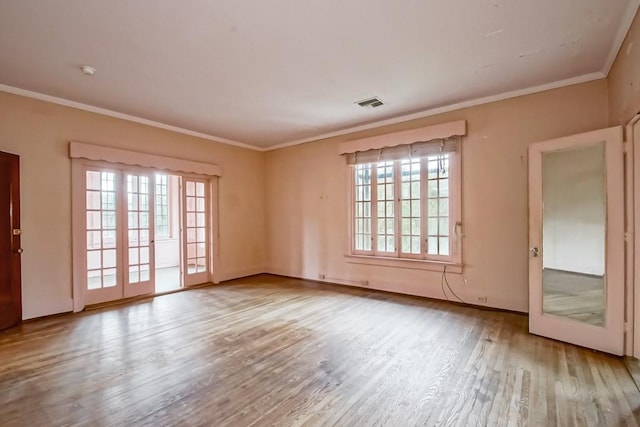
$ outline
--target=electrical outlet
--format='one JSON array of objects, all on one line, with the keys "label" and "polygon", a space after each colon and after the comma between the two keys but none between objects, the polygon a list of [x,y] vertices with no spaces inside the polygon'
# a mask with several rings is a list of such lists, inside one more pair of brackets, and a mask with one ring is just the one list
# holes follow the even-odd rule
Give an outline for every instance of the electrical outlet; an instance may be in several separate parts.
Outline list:
[{"label": "electrical outlet", "polygon": [[324,280],[326,278],[325,274],[319,274],[319,279]]},{"label": "electrical outlet", "polygon": [[478,302],[481,302],[486,303],[488,299],[485,295],[484,297],[478,297]]}]

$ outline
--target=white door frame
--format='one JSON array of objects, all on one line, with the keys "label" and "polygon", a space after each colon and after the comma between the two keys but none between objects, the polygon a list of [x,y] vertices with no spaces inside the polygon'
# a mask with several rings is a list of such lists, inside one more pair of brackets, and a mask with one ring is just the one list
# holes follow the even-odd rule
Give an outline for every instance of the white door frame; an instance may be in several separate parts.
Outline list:
[{"label": "white door frame", "polygon": [[[86,219],[85,171],[92,167],[116,170],[129,171],[153,174],[157,172],[161,172],[205,181],[209,198],[207,219],[208,231],[208,264],[206,281],[219,284],[219,226],[218,175],[204,175],[193,173],[186,173],[181,171],[182,167],[163,169],[152,166],[137,166],[98,160],[91,160],[82,152],[82,156],[72,157],[71,167],[72,189],[72,289],[73,311],[78,312],[84,310],[86,303],[86,230],[84,226]],[[200,163],[175,159],[177,166],[193,163],[200,166]],[[219,166],[210,165],[213,171],[219,174]],[[146,155],[145,159],[154,159],[154,155]],[[124,242],[119,242],[118,247],[125,247]],[[138,153],[131,152],[135,158]],[[80,143],[72,143],[81,146],[85,146]],[[160,158],[164,161],[169,158]]]},{"label": "white door frame", "polygon": [[[529,254],[529,316],[531,333],[619,355],[624,354],[624,312],[625,308],[624,293],[625,268],[624,259],[624,205],[623,140],[622,127],[613,127],[532,144],[529,148],[529,242],[531,248],[536,247],[540,256],[535,257]],[[543,249],[542,231],[542,153],[592,145],[599,142],[605,142],[606,204],[606,241],[605,264],[606,295],[605,326],[601,327],[557,316],[543,313],[542,272]]]}]

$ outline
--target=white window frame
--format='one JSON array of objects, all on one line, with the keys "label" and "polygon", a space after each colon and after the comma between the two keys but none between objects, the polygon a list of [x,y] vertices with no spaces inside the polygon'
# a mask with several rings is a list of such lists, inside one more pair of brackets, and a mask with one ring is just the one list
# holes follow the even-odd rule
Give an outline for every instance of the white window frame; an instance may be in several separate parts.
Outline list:
[{"label": "white window frame", "polygon": [[429,156],[421,158],[421,254],[401,253],[401,221],[400,210],[401,200],[400,195],[401,177],[400,173],[402,160],[409,160],[410,157],[394,161],[394,226],[395,252],[378,252],[377,247],[377,209],[374,201],[377,199],[377,174],[372,166],[371,191],[371,251],[356,250],[355,220],[356,200],[356,187],[354,166],[347,167],[349,174],[349,243],[348,262],[373,265],[385,265],[401,267],[442,271],[445,267],[450,272],[460,272],[462,268],[462,229],[461,208],[462,204],[461,165],[461,143],[457,141],[457,149],[449,154],[449,256],[427,254],[426,242],[428,238],[427,223],[427,209],[428,205],[427,190],[427,160]]},{"label": "white window frame", "polygon": [[[408,130],[345,141],[339,145],[339,154],[345,156],[348,165],[345,169],[348,188],[348,216],[345,257],[347,263],[380,266],[461,273],[463,268],[463,244],[464,236],[462,218],[462,160],[463,138],[467,133],[467,125],[465,119]],[[354,165],[385,161],[429,157],[439,152],[450,152],[449,181],[449,238],[450,256],[427,255],[425,246],[428,235],[426,231],[421,231],[421,254],[417,256],[413,254],[400,254],[399,251],[395,254],[373,252],[376,247],[372,244],[371,251],[355,251],[356,236],[355,217],[355,180]],[[427,185],[421,185],[422,212],[426,209]],[[395,217],[397,242],[400,243],[401,219]],[[426,215],[421,212],[421,227],[427,227]],[[427,173],[426,167],[421,167],[421,173]],[[372,235],[375,231],[373,220],[371,229]],[[372,203],[372,219],[375,210]],[[396,187],[395,196],[399,195]],[[453,141],[455,147],[450,146]],[[374,199],[375,193],[370,198]]]}]

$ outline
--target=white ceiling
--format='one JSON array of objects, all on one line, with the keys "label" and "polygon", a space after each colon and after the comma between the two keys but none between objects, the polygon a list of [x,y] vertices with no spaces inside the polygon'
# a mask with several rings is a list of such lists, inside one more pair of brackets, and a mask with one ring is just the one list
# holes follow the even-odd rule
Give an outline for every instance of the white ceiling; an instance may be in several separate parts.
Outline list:
[{"label": "white ceiling", "polygon": [[[230,142],[238,142],[261,148],[304,141],[382,123],[427,115],[457,105],[469,105],[606,76],[637,9],[639,0],[275,0],[189,0],[154,2],[123,0],[0,0],[0,89],[50,99],[62,103],[69,101],[85,104],[85,108],[138,121],[144,119]],[[376,109],[363,109],[353,102],[377,95],[388,104]],[[81,74],[79,66],[88,63],[98,70],[93,78]]]}]

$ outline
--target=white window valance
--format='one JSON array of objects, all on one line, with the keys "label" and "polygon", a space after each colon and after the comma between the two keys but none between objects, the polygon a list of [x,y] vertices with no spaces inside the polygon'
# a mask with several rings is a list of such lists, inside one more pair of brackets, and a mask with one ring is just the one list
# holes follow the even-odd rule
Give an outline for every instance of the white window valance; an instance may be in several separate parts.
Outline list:
[{"label": "white window valance", "polygon": [[222,171],[219,165],[182,159],[120,149],[78,142],[70,142],[69,147],[69,156],[73,159],[85,159],[97,161],[104,161],[114,163],[119,163],[132,166],[139,166],[171,171],[211,176],[222,176]]},{"label": "white window valance", "polygon": [[453,152],[458,151],[460,138],[466,134],[466,121],[462,120],[442,124],[372,137],[346,142],[340,145],[340,154],[345,155],[349,165],[382,161],[390,161],[413,157],[423,157],[440,153]]}]

